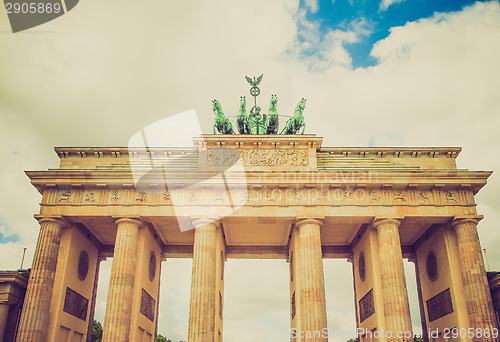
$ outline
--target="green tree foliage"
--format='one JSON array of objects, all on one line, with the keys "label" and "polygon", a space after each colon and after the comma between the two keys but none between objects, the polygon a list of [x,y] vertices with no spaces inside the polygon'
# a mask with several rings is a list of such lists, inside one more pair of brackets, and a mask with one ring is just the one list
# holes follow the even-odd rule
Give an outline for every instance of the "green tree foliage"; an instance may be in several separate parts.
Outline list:
[{"label": "green tree foliage", "polygon": [[100,342],[102,341],[102,337],[103,329],[101,323],[95,320],[94,319],[93,324],[91,340],[93,342]]},{"label": "green tree foliage", "polygon": [[171,339],[168,339],[161,335],[159,333],[156,337],[156,342],[172,342]]},{"label": "green tree foliage", "polygon": [[414,342],[424,342],[424,340],[422,336],[422,335],[418,336],[414,336]]}]

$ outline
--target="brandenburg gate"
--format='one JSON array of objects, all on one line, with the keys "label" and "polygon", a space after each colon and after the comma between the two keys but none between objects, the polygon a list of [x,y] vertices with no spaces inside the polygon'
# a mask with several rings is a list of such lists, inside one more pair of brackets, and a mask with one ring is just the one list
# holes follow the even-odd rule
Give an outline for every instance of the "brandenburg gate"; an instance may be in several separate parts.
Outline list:
[{"label": "brandenburg gate", "polygon": [[[157,326],[161,262],[172,258],[193,258],[189,328],[189,341],[223,341],[224,265],[227,258],[280,258],[288,260],[290,271],[290,324],[297,341],[326,341],[327,316],[322,258],[343,258],[352,261],[355,292],[356,319],[361,341],[413,341],[396,333],[412,331],[403,262],[403,257],[415,262],[423,332],[438,330],[439,334],[428,341],[445,341],[445,329],[482,331],[482,337],[459,337],[459,341],[499,341],[492,333],[498,326],[486,277],[476,226],[482,217],[477,214],[474,196],[485,184],[490,172],[461,170],[454,164],[461,148],[340,148],[322,147],[322,137],[306,135],[204,135],[194,138],[193,148],[55,148],[62,161],[58,169],[26,172],[42,196],[40,215],[35,216],[40,224],[40,232],[16,341],[87,341],[91,330],[100,262],[107,257],[113,257],[104,327],[104,341],[154,341]],[[386,334],[373,337],[376,331]]]},{"label": "brandenburg gate", "polygon": [[214,134],[193,137],[193,147],[149,147],[142,130],[136,146],[99,148],[55,148],[61,160],[59,169],[26,172],[42,196],[40,215],[35,215],[41,226],[17,334],[17,342],[90,341],[95,305],[100,261],[113,257],[103,332],[103,342],[154,342],[157,330],[161,263],[171,258],[193,258],[188,342],[221,342],[223,334],[224,266],[227,258],[279,258],[288,261],[290,273],[290,340],[295,341],[328,341],[327,315],[322,258],[343,258],[352,262],[357,332],[361,341],[413,341],[412,328],[403,262],[406,257],[415,264],[421,321],[425,341],[498,341],[498,322],[487,279],[476,227],[482,217],[476,211],[474,196],[485,184],[490,172],[457,169],[455,161],[461,148],[339,148],[322,146],[322,138],[304,132],[305,98],[300,101],[282,131],[278,133],[277,95],[272,95],[269,111],[264,115],[256,104],[261,77],[248,78],[255,104],[247,116],[245,96],[240,98],[240,111],[236,119],[239,136],[217,100],[212,101],[215,116]]}]

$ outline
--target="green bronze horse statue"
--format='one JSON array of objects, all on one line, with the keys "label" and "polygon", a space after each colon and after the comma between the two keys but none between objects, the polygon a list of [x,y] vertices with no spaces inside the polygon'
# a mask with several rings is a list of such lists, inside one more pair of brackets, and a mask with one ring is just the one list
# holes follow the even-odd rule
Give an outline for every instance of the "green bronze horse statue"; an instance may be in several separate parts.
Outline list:
[{"label": "green bronze horse statue", "polygon": [[277,102],[277,95],[272,94],[274,95],[271,96],[270,107],[267,114],[267,125],[266,134],[276,134],[278,133],[279,121],[279,116],[276,108]]},{"label": "green bronze horse statue", "polygon": [[219,133],[224,134],[234,134],[234,132],[232,124],[229,120],[230,119],[226,118],[222,110],[222,108],[219,102],[215,99],[212,101],[213,105],[213,110],[216,116],[213,128],[213,134],[216,134],[216,129]]},{"label": "green bronze horse statue", "polygon": [[296,134],[302,127],[302,130],[300,134],[304,134],[305,127],[305,123],[304,119],[303,112],[305,108],[306,99],[302,98],[297,105],[295,109],[294,115],[287,121],[284,129],[283,130],[283,134]]},{"label": "green bronze horse statue", "polygon": [[237,117],[237,127],[240,134],[251,134],[250,129],[248,120],[249,120],[248,116],[246,112],[246,99],[243,95],[240,98],[240,108],[239,113]]}]

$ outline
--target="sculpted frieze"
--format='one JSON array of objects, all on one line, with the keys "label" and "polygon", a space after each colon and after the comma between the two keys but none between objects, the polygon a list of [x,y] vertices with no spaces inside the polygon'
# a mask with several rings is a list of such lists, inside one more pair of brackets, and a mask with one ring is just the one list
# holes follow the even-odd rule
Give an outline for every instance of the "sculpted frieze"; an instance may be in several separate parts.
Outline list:
[{"label": "sculpted frieze", "polygon": [[312,206],[347,206],[351,205],[360,206],[386,206],[390,205],[417,206],[434,206],[455,205],[460,206],[473,204],[465,191],[461,190],[428,189],[377,189],[362,187],[330,187],[294,185],[287,186],[251,186],[247,189],[233,189],[229,191],[219,187],[210,187],[199,188],[195,186],[174,188],[166,191],[161,191],[156,188],[150,192],[137,190],[129,188],[125,189],[48,190],[44,203],[52,205],[114,205],[213,205],[218,206],[237,205],[268,206],[266,205],[283,206],[303,205]]},{"label": "sculpted frieze", "polygon": [[234,165],[257,166],[306,166],[309,164],[308,151],[305,149],[297,149],[247,150],[242,150],[220,149],[222,150],[212,149],[207,154],[207,164],[213,166],[230,166]]}]

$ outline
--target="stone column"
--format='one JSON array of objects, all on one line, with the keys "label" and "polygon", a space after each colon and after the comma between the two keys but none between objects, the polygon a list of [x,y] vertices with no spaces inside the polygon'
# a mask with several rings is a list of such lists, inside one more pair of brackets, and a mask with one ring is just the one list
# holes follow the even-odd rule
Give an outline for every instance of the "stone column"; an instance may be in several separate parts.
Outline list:
[{"label": "stone column", "polygon": [[397,339],[396,334],[400,332],[404,333],[412,330],[409,306],[403,263],[399,232],[400,221],[395,219],[381,219],[372,223],[378,232],[379,258],[381,277],[381,281],[384,310],[384,315],[386,326],[386,331],[392,331],[393,338],[388,338],[387,341],[413,341],[413,337],[409,339],[402,337]]},{"label": "stone column", "polygon": [[95,312],[96,299],[97,295],[98,281],[100,269],[101,262],[106,259],[106,258],[100,255],[98,255],[94,279],[94,283],[92,295],[92,298],[90,306],[89,318],[87,336],[87,342],[91,342],[92,337],[93,325],[94,318]]},{"label": "stone column", "polygon": [[[489,331],[491,336],[492,329],[498,329],[496,318],[491,295],[488,283],[483,259],[476,226],[479,220],[474,218],[466,218],[464,219],[456,219],[452,224],[456,233],[460,266],[461,274],[470,326],[475,331]],[[488,337],[490,338],[476,336],[472,341],[499,341],[498,338]]]},{"label": "stone column", "polygon": [[9,313],[10,306],[9,303],[1,303],[0,306],[0,341],[3,341],[6,326]]},{"label": "stone column", "polygon": [[[299,246],[300,268],[299,273],[301,316],[301,328],[307,336],[308,331],[314,337],[310,339],[306,338],[305,341],[327,341],[329,338],[323,338],[322,330],[327,327],[327,319],[322,255],[320,233],[321,221],[314,219],[305,219],[296,223],[299,230]],[[319,331],[320,334],[314,333]]]},{"label": "stone column", "polygon": [[139,228],[142,223],[138,220],[127,218],[123,218],[116,221],[117,229],[109,288],[108,291],[107,303],[103,333],[103,342],[128,342],[130,329],[132,309],[133,293],[135,277],[136,261]]},{"label": "stone column", "polygon": [[27,288],[16,341],[19,342],[45,342],[47,330],[49,325],[50,311],[50,307],[51,303],[61,235],[64,224],[62,220],[50,218],[41,218],[39,222],[41,226],[37,243],[32,267]]},{"label": "stone column", "polygon": [[217,224],[207,219],[194,220],[195,232],[195,236],[193,254],[193,262],[191,292],[189,321],[188,342],[214,342],[215,316],[216,280],[216,238]]}]

